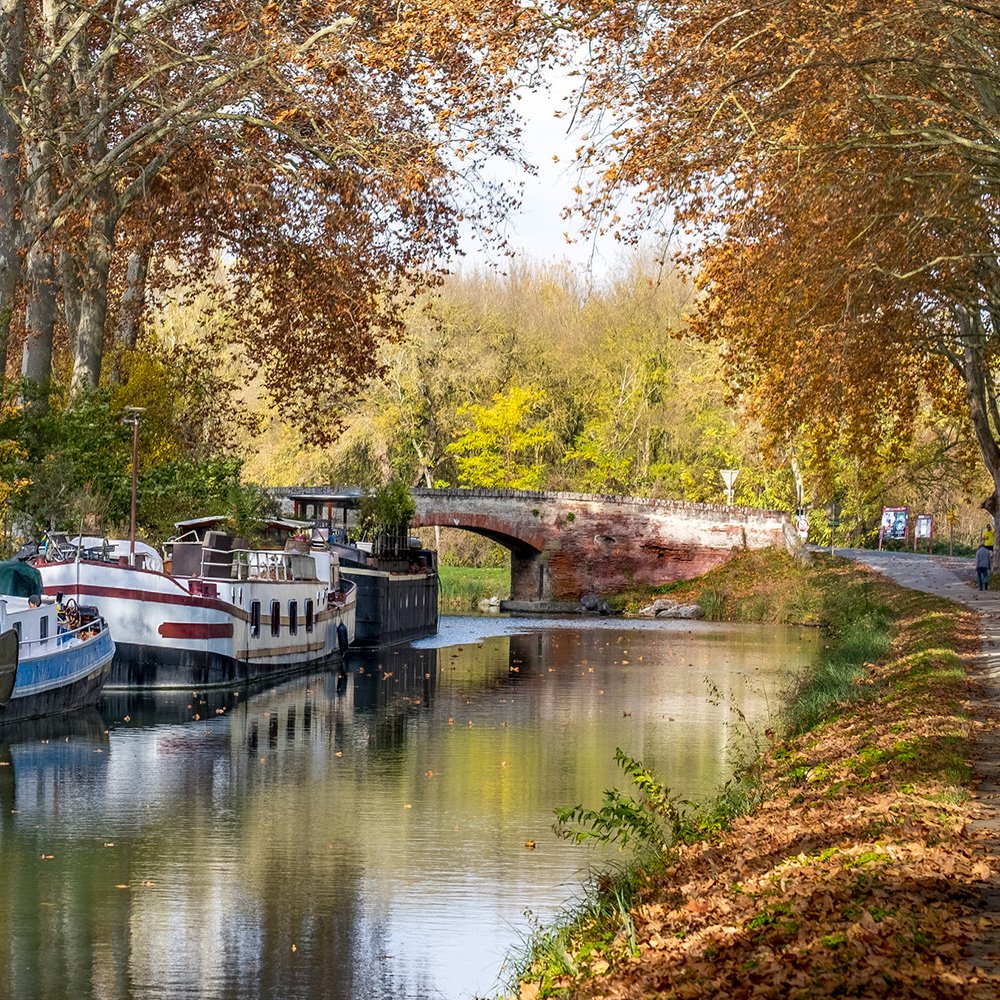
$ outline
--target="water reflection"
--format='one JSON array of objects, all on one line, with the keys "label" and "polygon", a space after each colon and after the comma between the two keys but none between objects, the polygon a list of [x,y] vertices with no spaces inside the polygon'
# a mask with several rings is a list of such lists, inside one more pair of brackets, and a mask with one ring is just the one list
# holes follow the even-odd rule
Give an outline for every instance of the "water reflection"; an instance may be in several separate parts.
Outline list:
[{"label": "water reflection", "polygon": [[504,957],[526,928],[525,906],[545,917],[563,905],[594,856],[554,838],[549,829],[555,804],[598,803],[603,789],[617,781],[612,758],[616,745],[651,764],[680,795],[708,794],[725,775],[730,747],[726,709],[707,697],[706,679],[751,717],[762,715],[774,690],[814,653],[811,635],[791,630],[631,629],[526,628],[524,634],[471,638],[449,648],[389,649],[352,658],[350,674],[314,673],[266,690],[158,695],[115,692],[96,711],[68,722],[29,724],[0,731],[0,858],[6,906],[0,908],[0,995],[22,998],[302,998],[469,997],[494,991]]}]

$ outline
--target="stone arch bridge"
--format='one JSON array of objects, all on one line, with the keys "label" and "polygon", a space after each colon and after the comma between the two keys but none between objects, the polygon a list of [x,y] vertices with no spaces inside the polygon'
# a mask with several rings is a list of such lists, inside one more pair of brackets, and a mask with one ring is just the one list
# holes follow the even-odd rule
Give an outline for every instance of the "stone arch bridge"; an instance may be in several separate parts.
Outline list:
[{"label": "stone arch bridge", "polygon": [[416,511],[413,528],[438,526],[466,530],[488,537],[511,551],[511,601],[576,601],[585,594],[611,595],[637,584],[657,585],[700,575],[727,559],[735,548],[796,547],[799,542],[788,514],[764,510],[607,495],[478,489],[413,489]]}]

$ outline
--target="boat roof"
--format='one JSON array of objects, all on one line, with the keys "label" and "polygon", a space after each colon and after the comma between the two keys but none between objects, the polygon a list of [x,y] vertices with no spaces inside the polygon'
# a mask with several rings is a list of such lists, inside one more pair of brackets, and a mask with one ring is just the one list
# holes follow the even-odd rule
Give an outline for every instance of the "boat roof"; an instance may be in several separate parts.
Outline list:
[{"label": "boat roof", "polygon": [[[220,514],[191,519],[174,523],[176,529],[182,533],[189,531],[211,528],[228,520],[227,515]],[[304,528],[311,528],[311,522],[291,520],[287,519],[269,518],[260,522],[269,530],[281,530],[298,531]]]},{"label": "boat roof", "polygon": [[327,492],[291,493],[287,495],[287,499],[293,502],[313,502],[351,508],[359,505],[364,494],[360,489],[337,492]]}]

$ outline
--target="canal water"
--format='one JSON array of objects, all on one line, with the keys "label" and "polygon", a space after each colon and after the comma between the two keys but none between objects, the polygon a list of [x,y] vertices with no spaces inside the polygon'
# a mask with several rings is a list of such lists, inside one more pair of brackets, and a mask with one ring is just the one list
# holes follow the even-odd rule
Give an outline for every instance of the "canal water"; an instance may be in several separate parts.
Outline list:
[{"label": "canal water", "polygon": [[535,921],[548,921],[576,899],[591,867],[609,856],[558,839],[551,830],[554,806],[582,803],[597,807],[604,789],[623,783],[612,759],[617,746],[651,766],[680,796],[697,799],[711,794],[733,768],[734,705],[750,720],[765,721],[784,685],[816,654],[816,635],[806,630],[656,622],[598,622],[444,618],[438,638],[353,659],[348,677],[313,673],[258,692],[108,696],[97,709],[74,718],[0,730],[0,996],[20,1000],[216,998],[220,1000],[370,1000],[480,997],[498,993]]}]

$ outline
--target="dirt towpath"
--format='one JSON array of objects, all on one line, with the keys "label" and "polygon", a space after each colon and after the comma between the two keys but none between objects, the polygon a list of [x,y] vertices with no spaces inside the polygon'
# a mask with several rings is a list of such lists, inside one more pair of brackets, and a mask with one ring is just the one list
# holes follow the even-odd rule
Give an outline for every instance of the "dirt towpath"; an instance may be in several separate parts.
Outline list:
[{"label": "dirt towpath", "polygon": [[[974,664],[974,680],[971,707],[978,724],[973,765],[975,780],[973,792],[976,803],[974,825],[996,856],[1000,856],[1000,589],[980,592],[976,588],[974,563],[971,558],[926,556],[907,553],[838,549],[835,554],[849,557],[882,573],[902,586],[946,598],[978,612],[982,639],[981,650]],[[969,957],[975,965],[991,973],[1000,973],[1000,879],[995,878],[986,887],[980,905],[984,915],[994,919],[993,937]]]}]

